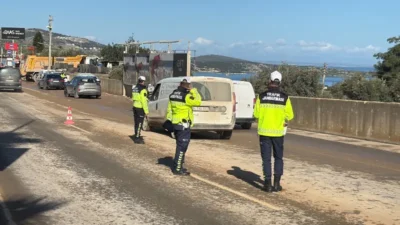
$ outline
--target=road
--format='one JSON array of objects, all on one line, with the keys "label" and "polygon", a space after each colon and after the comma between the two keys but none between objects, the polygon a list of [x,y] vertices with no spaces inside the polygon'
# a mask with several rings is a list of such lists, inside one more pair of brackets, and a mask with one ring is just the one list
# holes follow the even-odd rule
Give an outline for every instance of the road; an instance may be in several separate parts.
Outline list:
[{"label": "road", "polygon": [[[194,176],[184,178],[172,176],[168,168],[174,151],[174,140],[161,133],[144,132],[146,144],[140,148],[132,143],[132,112],[129,99],[105,94],[101,99],[82,99],[64,98],[62,91],[40,90],[32,83],[24,83],[25,93],[0,93],[1,116],[0,151],[0,193],[7,208],[16,224],[272,224],[400,224],[399,210],[400,158],[399,146],[300,131],[290,130],[285,142],[285,174],[282,181],[284,191],[278,194],[267,194],[260,191],[261,177],[261,163],[255,129],[247,130],[235,130],[232,140],[217,140],[212,133],[195,135],[189,149],[187,163]],[[68,127],[63,124],[68,106],[72,106],[75,125]],[[7,212],[0,219],[7,217]]]}]

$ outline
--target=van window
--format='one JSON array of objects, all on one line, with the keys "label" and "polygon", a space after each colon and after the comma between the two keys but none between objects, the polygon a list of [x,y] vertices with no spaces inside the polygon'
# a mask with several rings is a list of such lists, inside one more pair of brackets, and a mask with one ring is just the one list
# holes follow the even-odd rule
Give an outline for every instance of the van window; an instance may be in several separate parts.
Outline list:
[{"label": "van window", "polygon": [[157,84],[154,90],[152,95],[151,96],[150,100],[153,101],[159,100],[158,99],[160,91],[160,85],[162,84]]},{"label": "van window", "polygon": [[20,73],[18,69],[10,68],[2,68],[4,69],[0,69],[0,76],[20,76]]},{"label": "van window", "polygon": [[229,83],[221,82],[194,82],[193,81],[192,86],[197,89],[202,98],[202,101],[231,101],[232,99],[231,86]]},{"label": "van window", "polygon": [[174,82],[176,83],[164,83],[162,84],[160,94],[159,99],[168,99],[172,92],[178,88],[179,84],[179,83]]}]

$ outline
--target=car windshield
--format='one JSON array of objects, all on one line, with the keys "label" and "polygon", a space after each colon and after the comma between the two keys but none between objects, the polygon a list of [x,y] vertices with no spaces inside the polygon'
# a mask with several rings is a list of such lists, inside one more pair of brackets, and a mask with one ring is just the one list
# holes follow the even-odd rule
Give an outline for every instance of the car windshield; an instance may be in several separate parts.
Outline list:
[{"label": "car windshield", "polygon": [[202,98],[202,101],[232,101],[231,86],[229,83],[221,82],[194,82],[193,81],[192,86],[197,89]]},{"label": "car windshield", "polygon": [[18,69],[8,68],[3,68],[1,69],[0,70],[0,76],[20,76],[20,73]]},{"label": "car windshield", "polygon": [[96,78],[94,77],[84,77],[86,78],[81,78],[81,82],[86,83],[96,83]]}]

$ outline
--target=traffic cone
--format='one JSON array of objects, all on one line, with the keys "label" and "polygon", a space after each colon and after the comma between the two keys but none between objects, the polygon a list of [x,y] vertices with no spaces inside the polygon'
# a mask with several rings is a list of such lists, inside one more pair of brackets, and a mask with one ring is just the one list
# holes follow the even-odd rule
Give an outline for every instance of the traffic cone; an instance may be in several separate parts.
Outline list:
[{"label": "traffic cone", "polygon": [[73,125],[74,123],[73,119],[72,118],[72,111],[71,107],[68,107],[67,117],[65,122],[63,123],[66,125]]}]

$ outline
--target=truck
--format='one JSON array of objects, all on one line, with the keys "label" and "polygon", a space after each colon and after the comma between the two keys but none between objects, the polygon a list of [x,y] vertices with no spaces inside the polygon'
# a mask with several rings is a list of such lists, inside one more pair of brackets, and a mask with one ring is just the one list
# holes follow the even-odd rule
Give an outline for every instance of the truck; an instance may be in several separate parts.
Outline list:
[{"label": "truck", "polygon": [[[49,58],[45,56],[28,55],[25,60],[21,62],[20,69],[21,74],[24,78],[25,76],[26,81],[34,81],[36,80],[39,73],[41,71],[48,68],[49,64]],[[61,64],[65,64],[71,67],[76,68],[81,64],[85,64],[86,56],[87,55],[76,55],[78,56],[66,57],[51,57],[51,63],[50,61],[52,68],[54,65]]]}]

